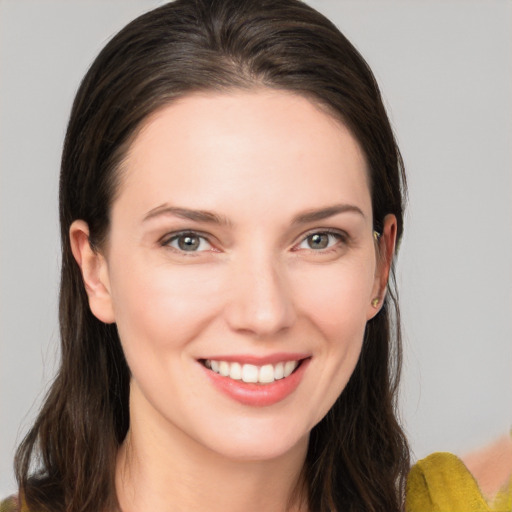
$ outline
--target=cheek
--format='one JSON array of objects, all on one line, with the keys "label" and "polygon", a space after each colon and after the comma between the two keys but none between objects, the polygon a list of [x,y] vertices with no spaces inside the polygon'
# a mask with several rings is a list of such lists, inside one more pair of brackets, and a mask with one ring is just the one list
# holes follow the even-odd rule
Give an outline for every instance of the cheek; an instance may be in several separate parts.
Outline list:
[{"label": "cheek", "polygon": [[366,315],[374,281],[372,265],[350,265],[346,264],[307,272],[301,272],[301,285],[296,291],[297,303],[314,327],[314,331],[320,334],[320,340],[317,346],[316,373],[318,395],[315,400],[318,405],[317,413],[312,419],[312,425],[327,413],[343,390],[354,370],[360,355],[367,320]]},{"label": "cheek", "polygon": [[120,337],[126,352],[133,350],[149,352],[153,351],[170,350],[185,345],[199,333],[203,326],[215,313],[216,302],[215,297],[219,296],[221,287],[218,279],[212,278],[202,278],[200,270],[185,266],[177,267],[164,263],[156,265],[143,260],[139,261],[124,259],[124,264],[115,266],[117,272],[111,276],[111,288],[115,317]]},{"label": "cheek", "polygon": [[346,334],[347,329],[362,332],[366,324],[366,317],[374,282],[374,271],[370,261],[369,265],[344,263],[322,267],[303,269],[297,277],[295,291],[296,302],[303,311],[308,314],[330,339],[335,339],[342,335]]}]

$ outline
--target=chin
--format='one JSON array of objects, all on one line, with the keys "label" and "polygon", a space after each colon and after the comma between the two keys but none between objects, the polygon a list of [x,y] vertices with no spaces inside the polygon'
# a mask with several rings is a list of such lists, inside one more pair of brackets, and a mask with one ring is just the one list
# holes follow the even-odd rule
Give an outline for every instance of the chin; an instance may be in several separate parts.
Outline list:
[{"label": "chin", "polygon": [[280,458],[292,454],[305,456],[309,438],[309,429],[297,429],[296,425],[278,425],[274,422],[262,421],[256,421],[252,419],[250,424],[244,425],[209,430],[207,439],[202,442],[210,448],[209,449],[230,460],[243,461],[267,461]]}]

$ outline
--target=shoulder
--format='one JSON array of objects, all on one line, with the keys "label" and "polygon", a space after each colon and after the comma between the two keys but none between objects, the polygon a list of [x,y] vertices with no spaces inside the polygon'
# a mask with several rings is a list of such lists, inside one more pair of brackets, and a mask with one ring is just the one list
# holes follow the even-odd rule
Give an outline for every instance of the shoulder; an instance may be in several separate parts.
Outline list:
[{"label": "shoulder", "polygon": [[24,501],[19,499],[18,496],[12,496],[4,500],[0,501],[0,512],[30,512]]},{"label": "shoulder", "polygon": [[492,510],[487,503],[482,494],[476,481],[464,464],[457,456],[449,453],[440,452],[431,455],[417,462],[412,468],[407,481],[406,512],[488,512]]},{"label": "shoulder", "polygon": [[0,502],[0,512],[20,512],[19,501],[17,497],[13,496],[1,501]]}]

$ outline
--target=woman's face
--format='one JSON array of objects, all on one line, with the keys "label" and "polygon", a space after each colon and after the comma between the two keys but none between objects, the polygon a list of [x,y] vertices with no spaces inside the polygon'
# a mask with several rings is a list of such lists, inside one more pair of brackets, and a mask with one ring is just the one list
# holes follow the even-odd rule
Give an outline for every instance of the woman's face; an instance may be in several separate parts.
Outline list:
[{"label": "woman's face", "polygon": [[262,460],[278,456],[306,444],[310,429],[321,420],[343,390],[359,358],[366,321],[378,312],[370,303],[378,294],[386,272],[377,255],[372,225],[372,209],[365,159],[351,132],[304,97],[281,91],[258,90],[248,92],[192,94],[162,109],[149,120],[134,141],[122,170],[122,182],[112,208],[108,243],[91,268],[97,279],[88,286],[92,311],[103,321],[116,323],[132,377],[131,394],[131,422],[160,435],[179,435],[194,445],[236,459]]}]

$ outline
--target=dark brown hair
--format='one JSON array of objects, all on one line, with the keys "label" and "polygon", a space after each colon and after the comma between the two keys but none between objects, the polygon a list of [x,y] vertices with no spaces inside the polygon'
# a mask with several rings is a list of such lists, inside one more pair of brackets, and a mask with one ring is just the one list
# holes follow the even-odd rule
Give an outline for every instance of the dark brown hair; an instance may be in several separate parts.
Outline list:
[{"label": "dark brown hair", "polygon": [[[60,185],[60,214],[62,245],[62,270],[60,300],[62,358],[60,368],[36,422],[17,451],[16,467],[20,490],[30,507],[47,511],[99,512],[115,506],[114,471],[116,453],[129,428],[128,398],[130,376],[115,325],[103,324],[91,314],[79,269],[70,251],[69,228],[74,219],[83,219],[89,224],[92,246],[99,249],[108,235],[109,211],[121,179],[119,168],[133,138],[147,117],[176,98],[195,91],[263,87],[293,91],[320,103],[349,127],[364,151],[368,164],[375,229],[379,229],[386,214],[396,215],[399,239],[403,229],[403,192],[405,185],[402,161],[373,75],[363,58],[330,21],[299,0],[177,0],[139,17],[124,28],[104,48],[84,78],[74,101],[63,151]],[[350,381],[326,417],[312,430],[304,472],[305,495],[311,511],[394,511],[402,508],[404,480],[409,464],[407,443],[396,418],[395,404],[400,364],[400,326],[396,294],[390,289],[382,310],[367,324],[361,356]]]}]

